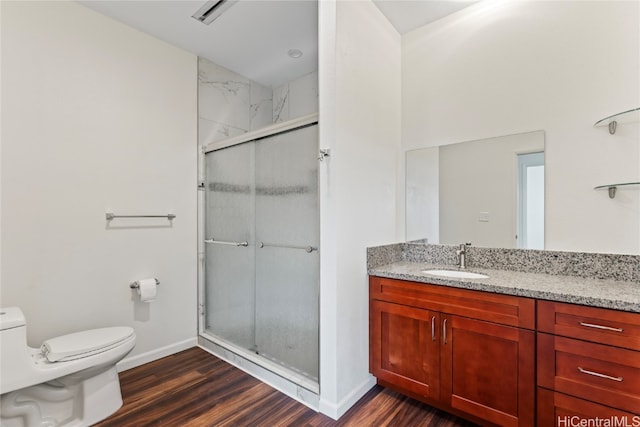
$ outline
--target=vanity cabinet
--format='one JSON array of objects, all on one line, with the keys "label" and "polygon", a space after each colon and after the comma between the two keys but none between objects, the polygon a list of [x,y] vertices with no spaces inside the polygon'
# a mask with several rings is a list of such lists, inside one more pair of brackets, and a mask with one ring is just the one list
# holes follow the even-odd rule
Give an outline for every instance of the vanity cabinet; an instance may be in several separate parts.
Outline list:
[{"label": "vanity cabinet", "polygon": [[430,404],[487,425],[516,426],[532,426],[534,421],[535,381],[535,301],[531,299],[385,278],[370,277],[370,369],[380,384],[401,391]]},{"label": "vanity cabinet", "polygon": [[585,419],[617,417],[640,425],[640,314],[547,301],[538,301],[537,344],[538,426],[559,425],[559,420],[575,417]]}]

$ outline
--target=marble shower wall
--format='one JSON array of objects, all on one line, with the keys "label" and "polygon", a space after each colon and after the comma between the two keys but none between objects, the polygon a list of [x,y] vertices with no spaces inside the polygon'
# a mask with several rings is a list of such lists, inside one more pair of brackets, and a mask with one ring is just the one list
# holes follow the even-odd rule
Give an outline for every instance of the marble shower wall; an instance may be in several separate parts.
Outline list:
[{"label": "marble shower wall", "polygon": [[313,72],[273,89],[273,123],[278,123],[313,113],[318,112],[318,72]]},{"label": "marble shower wall", "polygon": [[203,58],[199,58],[198,65],[198,98],[199,132],[199,144],[202,145],[237,135],[272,124],[272,90],[236,73]]},{"label": "marble shower wall", "polygon": [[198,79],[199,145],[203,145],[277,123],[318,111],[318,72],[308,74],[274,89],[269,88],[203,58],[199,58]]}]

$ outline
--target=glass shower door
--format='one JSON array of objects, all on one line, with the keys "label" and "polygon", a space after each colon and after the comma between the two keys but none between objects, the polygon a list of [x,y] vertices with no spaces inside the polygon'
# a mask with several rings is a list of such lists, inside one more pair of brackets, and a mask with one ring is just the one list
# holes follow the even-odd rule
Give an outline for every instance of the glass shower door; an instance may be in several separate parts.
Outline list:
[{"label": "glass shower door", "polygon": [[318,379],[319,337],[318,333],[319,315],[319,224],[317,155],[318,151],[318,131],[315,125],[260,140],[256,143],[256,346],[261,355],[301,374],[317,383]]},{"label": "glass shower door", "polygon": [[275,372],[285,369],[288,377],[295,377],[297,383],[311,390],[317,389],[319,365],[319,253],[318,158],[318,135],[317,124],[210,152],[206,154],[205,287],[205,332],[217,340],[222,340],[227,348]]},{"label": "glass shower door", "polygon": [[206,187],[205,252],[206,256],[205,327],[206,331],[222,339],[245,349],[251,349],[255,344],[255,309],[254,286],[255,276],[254,225],[255,201],[254,194],[255,144],[243,144],[232,148],[208,153],[205,159],[207,181]]}]

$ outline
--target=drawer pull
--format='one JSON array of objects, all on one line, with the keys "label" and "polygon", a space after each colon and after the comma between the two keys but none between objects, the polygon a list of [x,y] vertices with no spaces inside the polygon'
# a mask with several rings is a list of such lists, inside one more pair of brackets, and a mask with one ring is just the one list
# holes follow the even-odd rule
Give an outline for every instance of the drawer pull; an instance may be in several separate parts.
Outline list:
[{"label": "drawer pull", "polygon": [[600,373],[588,370],[586,370],[580,367],[578,367],[579,372],[590,375],[619,382],[623,382],[623,377],[615,377]]},{"label": "drawer pull", "polygon": [[436,340],[435,333],[435,316],[433,316],[431,320],[431,335],[432,341],[434,341]]},{"label": "drawer pull", "polygon": [[617,328],[606,326],[588,323],[583,322],[579,322],[580,325],[586,327],[598,329],[611,331],[618,332],[622,332],[625,330],[622,328]]}]

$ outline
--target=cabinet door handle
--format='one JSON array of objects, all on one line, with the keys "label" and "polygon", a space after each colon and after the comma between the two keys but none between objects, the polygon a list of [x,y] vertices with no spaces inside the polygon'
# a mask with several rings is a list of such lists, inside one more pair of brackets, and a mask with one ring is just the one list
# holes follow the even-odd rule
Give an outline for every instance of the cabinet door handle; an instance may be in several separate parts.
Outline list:
[{"label": "cabinet door handle", "polygon": [[431,320],[431,333],[432,341],[434,341],[436,340],[435,333],[435,316],[433,316]]},{"label": "cabinet door handle", "polygon": [[446,327],[447,319],[444,319],[443,324],[443,343],[445,344],[447,343],[446,336]]},{"label": "cabinet door handle", "polygon": [[619,382],[623,382],[623,377],[615,377],[600,373],[584,369],[580,367],[577,367],[578,371],[582,373],[594,376],[601,378],[607,379]]},{"label": "cabinet door handle", "polygon": [[587,323],[583,322],[579,322],[580,325],[586,327],[598,329],[611,331],[618,332],[622,332],[625,330],[622,328],[618,328],[606,326],[595,324]]}]

